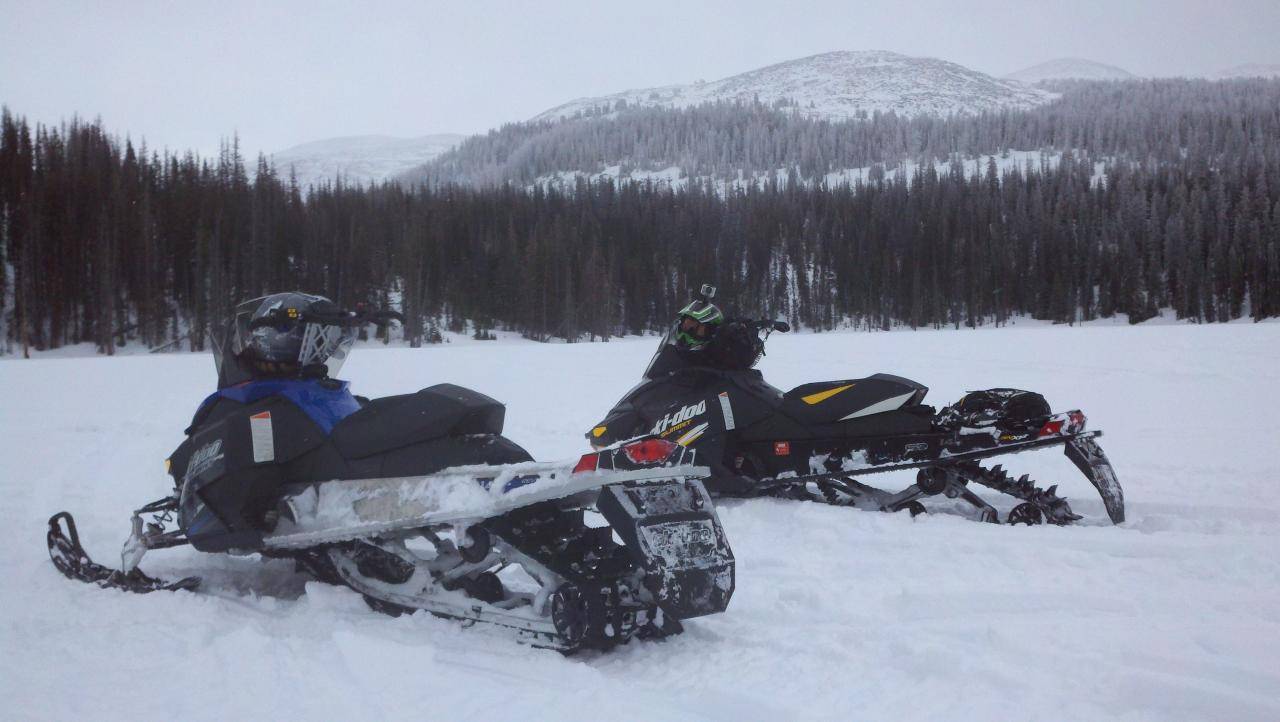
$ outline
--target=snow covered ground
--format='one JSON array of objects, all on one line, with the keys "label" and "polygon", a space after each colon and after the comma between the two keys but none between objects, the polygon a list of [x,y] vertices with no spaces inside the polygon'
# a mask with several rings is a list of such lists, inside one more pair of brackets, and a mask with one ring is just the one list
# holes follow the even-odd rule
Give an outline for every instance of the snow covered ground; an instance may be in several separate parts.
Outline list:
[{"label": "snow covered ground", "polygon": [[[592,183],[599,183],[603,181],[653,183],[656,187],[680,191],[688,188],[690,183],[703,184],[710,180],[717,193],[722,195],[752,188],[765,188],[772,180],[785,187],[793,169],[783,168],[749,174],[739,170],[737,178],[728,180],[706,176],[691,177],[679,166],[670,166],[661,170],[625,169],[618,163],[593,173],[578,171],[560,171],[540,176],[525,187],[531,191],[537,188],[573,191],[580,178]],[[1014,169],[1025,175],[1058,168],[1063,153],[1052,150],[1008,150],[1000,153],[957,159],[965,178],[986,174],[989,162],[994,161],[1000,177]],[[828,172],[819,179],[801,179],[801,183],[815,183],[819,180],[830,188],[866,186],[872,182],[877,166],[865,166]],[[877,164],[884,181],[909,184],[921,168],[919,161],[904,159],[895,164]],[[1105,182],[1106,161],[1094,161],[1093,184]],[[933,161],[932,165],[939,176],[946,176],[951,172],[952,161]]]},{"label": "snow covered ground", "polygon": [[[130,510],[167,492],[162,462],[214,380],[212,362],[202,354],[0,361],[0,667],[0,715],[7,719],[735,719],[1280,719],[1280,426],[1280,324],[1235,324],[776,335],[760,368],[778,386],[887,371],[928,383],[934,404],[949,402],[968,389],[1004,385],[1040,390],[1056,407],[1086,410],[1127,489],[1129,522],[1110,527],[1094,490],[1057,451],[1010,457],[1006,465],[1059,488],[1089,523],[1067,528],[989,526],[941,512],[918,518],[771,500],[724,503],[720,512],[738,560],[738,589],[727,614],[691,621],[680,638],[569,658],[425,615],[393,619],[374,614],[353,592],[309,582],[288,563],[205,555],[186,549],[153,552],[143,566],[157,575],[202,575],[206,592],[134,596],[70,582],[57,574],[44,553],[44,521],[64,507],[76,513],[84,543],[99,561],[115,564]],[[421,349],[360,349],[343,370],[358,392],[373,397],[448,381],[476,388],[508,403],[508,435],[543,459],[574,456],[585,448],[581,435],[639,376],[655,338],[592,344],[473,343]]]}]

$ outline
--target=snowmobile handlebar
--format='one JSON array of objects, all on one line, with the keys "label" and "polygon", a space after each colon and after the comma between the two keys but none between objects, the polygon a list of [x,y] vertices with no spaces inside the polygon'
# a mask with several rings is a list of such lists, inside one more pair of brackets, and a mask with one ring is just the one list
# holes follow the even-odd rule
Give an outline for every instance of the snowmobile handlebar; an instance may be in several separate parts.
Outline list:
[{"label": "snowmobile handlebar", "polygon": [[760,319],[746,322],[758,332],[763,331],[770,333],[775,331],[785,333],[789,332],[791,328],[787,322],[783,321],[768,319]]},{"label": "snowmobile handlebar", "polygon": [[350,328],[366,325],[371,323],[383,328],[393,321],[404,323],[405,317],[401,313],[388,309],[372,310],[359,303],[356,311],[346,311],[334,305],[328,308],[319,309],[313,308],[300,311],[292,308],[275,308],[250,323],[250,328],[290,326],[295,323],[312,323]]}]

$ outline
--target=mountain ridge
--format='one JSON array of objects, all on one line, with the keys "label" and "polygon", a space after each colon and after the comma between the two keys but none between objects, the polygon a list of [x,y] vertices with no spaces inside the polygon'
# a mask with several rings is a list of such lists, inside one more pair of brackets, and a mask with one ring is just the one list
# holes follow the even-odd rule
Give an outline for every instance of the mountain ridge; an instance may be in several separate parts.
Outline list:
[{"label": "mountain ridge", "polygon": [[440,133],[406,138],[386,135],[360,135],[336,137],[307,142],[271,154],[270,159],[279,173],[286,178],[291,171],[296,174],[300,187],[317,186],[326,181],[331,182],[340,177],[346,182],[366,185],[390,179],[410,169],[426,163],[457,145],[468,136],[458,134]]},{"label": "mountain ridge", "polygon": [[807,117],[836,120],[865,117],[875,112],[893,112],[905,116],[962,114],[1002,109],[1032,107],[1052,100],[1056,95],[1009,80],[1002,80],[958,64],[934,58],[912,57],[888,51],[834,51],[781,62],[714,81],[633,89],[602,96],[578,98],[533,116],[532,122],[554,121],[594,112],[599,109],[637,106],[679,108],[721,101],[757,101],[780,108],[790,108]]},{"label": "mountain ridge", "polygon": [[1269,78],[1280,77],[1280,64],[1246,63],[1217,71],[1210,78],[1215,79],[1252,78],[1260,77]]},{"label": "mountain ridge", "polygon": [[1064,57],[1043,62],[1003,76],[1004,79],[1027,83],[1035,83],[1047,80],[1130,80],[1139,77],[1119,67],[1083,58],[1071,57]]}]

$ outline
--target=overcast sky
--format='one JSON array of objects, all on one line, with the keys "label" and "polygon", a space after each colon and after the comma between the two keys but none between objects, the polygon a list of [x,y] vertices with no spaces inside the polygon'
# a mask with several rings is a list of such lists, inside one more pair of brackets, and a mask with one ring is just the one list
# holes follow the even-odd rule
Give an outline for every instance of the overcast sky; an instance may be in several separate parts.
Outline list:
[{"label": "overcast sky", "polygon": [[1142,75],[1202,74],[1243,63],[1280,63],[1280,0],[1076,0],[1065,2],[978,0],[881,0],[684,2],[411,2],[76,2],[0,0],[0,103],[33,120],[53,123],[74,113],[101,117],[112,132],[146,138],[150,145],[209,152],[235,131],[250,154],[334,136],[368,134],[411,136],[440,132],[479,133],[507,121],[523,120],[569,99],[633,88],[719,78],[788,59],[834,50],[878,49],[942,58],[999,76],[1055,57],[1076,56],[1113,64]]}]

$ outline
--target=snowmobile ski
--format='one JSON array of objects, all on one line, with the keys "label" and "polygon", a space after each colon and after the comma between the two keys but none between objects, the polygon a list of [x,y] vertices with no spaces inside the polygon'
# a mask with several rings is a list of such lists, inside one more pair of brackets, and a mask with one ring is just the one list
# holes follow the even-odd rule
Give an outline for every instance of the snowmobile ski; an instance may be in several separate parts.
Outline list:
[{"label": "snowmobile ski", "polygon": [[92,561],[81,544],[73,517],[66,511],[51,516],[48,523],[47,545],[53,565],[68,578],[97,585],[101,587],[139,593],[162,591],[195,590],[201,582],[199,577],[188,577],[174,581],[166,581],[148,576],[135,567],[127,572],[101,565]]}]

